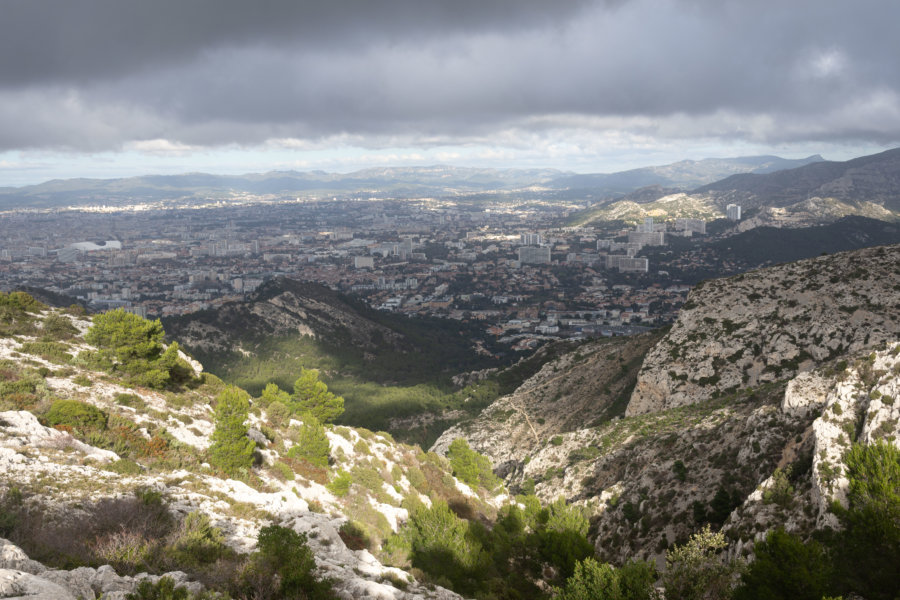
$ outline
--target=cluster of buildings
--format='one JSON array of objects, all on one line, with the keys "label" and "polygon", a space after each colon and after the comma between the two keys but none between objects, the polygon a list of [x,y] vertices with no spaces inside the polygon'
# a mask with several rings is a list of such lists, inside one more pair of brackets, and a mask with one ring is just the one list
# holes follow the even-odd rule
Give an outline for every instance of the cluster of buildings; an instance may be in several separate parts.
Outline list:
[{"label": "cluster of buildings", "polygon": [[71,210],[13,211],[0,214],[0,279],[8,289],[24,284],[71,296],[101,309],[121,306],[150,317],[188,313],[246,297],[270,277],[283,276],[317,282],[364,298],[373,307],[397,312],[484,321],[485,335],[526,346],[546,338],[629,333],[642,326],[672,320],[688,289],[668,282],[662,286],[647,257],[639,256],[643,248],[666,245],[668,236],[704,235],[706,223],[685,218],[666,223],[648,219],[632,230],[607,230],[558,226],[573,206],[512,199],[486,204],[474,198],[396,200],[361,198],[317,201],[290,200],[261,204],[249,202],[215,207],[99,212]]}]

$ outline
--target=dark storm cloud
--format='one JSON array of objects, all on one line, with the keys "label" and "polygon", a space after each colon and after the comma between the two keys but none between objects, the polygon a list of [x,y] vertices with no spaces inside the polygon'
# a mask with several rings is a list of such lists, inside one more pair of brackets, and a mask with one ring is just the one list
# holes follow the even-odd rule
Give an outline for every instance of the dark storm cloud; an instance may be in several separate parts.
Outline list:
[{"label": "dark storm cloud", "polygon": [[31,0],[0,4],[0,149],[29,147],[114,148],[129,141],[163,139],[192,145],[253,144],[281,138],[308,140],[350,135],[362,145],[491,143],[528,144],[548,131],[627,131],[634,135],[664,139],[710,138],[781,142],[848,139],[884,143],[900,140],[900,38],[892,31],[900,19],[900,4],[891,0],[849,3],[834,1],[629,0],[606,2],[368,0],[320,2],[236,2],[216,0],[54,2]]}]

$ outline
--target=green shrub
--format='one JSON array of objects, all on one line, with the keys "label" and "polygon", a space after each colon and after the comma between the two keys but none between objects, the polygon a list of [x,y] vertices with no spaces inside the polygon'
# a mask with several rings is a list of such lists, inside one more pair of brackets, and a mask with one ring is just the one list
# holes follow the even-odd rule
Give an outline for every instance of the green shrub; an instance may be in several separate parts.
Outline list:
[{"label": "green shrub", "polygon": [[215,429],[211,437],[211,444],[209,450],[209,460],[211,465],[232,477],[247,474],[252,464],[255,444],[247,435],[248,429],[245,423],[248,417],[249,407],[248,394],[238,388],[230,386],[218,396],[215,412]]},{"label": "green shrub", "polygon": [[72,428],[83,434],[90,431],[101,431],[105,429],[107,424],[107,416],[99,409],[89,404],[75,400],[60,399],[54,401],[44,418],[48,426],[55,427],[60,425]]},{"label": "green shrub", "polygon": [[291,415],[290,410],[285,404],[277,400],[276,400],[268,404],[267,411],[268,418],[272,425],[276,427],[280,427],[286,424]]},{"label": "green shrub", "polygon": [[93,381],[88,377],[84,375],[78,375],[71,380],[76,384],[85,387],[90,387],[93,385]]},{"label": "green shrub", "polygon": [[315,573],[315,563],[312,552],[308,547],[306,535],[297,533],[290,529],[275,524],[261,528],[258,538],[257,550],[251,557],[249,562],[238,575],[229,590],[233,596],[241,598],[255,598],[263,600],[288,599],[321,600],[335,598],[330,583],[316,579]]},{"label": "green shrub", "polygon": [[344,470],[342,470],[335,474],[331,481],[325,487],[333,494],[338,497],[342,497],[346,496],[353,481],[352,475]]},{"label": "green shrub", "polygon": [[344,399],[328,391],[327,385],[319,380],[317,369],[302,369],[300,377],[294,382],[293,411],[302,415],[311,414],[319,421],[323,423],[331,422],[344,412]]},{"label": "green shrub", "polygon": [[676,546],[666,552],[666,570],[662,578],[666,598],[677,598],[681,600],[705,600],[709,598],[729,598],[734,574],[739,570],[739,563],[725,560],[718,554],[728,545],[722,532],[713,533],[708,525],[703,530],[693,535],[684,545]]},{"label": "green shrub", "polygon": [[488,458],[471,449],[464,438],[456,438],[450,445],[447,454],[454,476],[473,488],[480,486],[492,492],[501,484],[500,479],[493,473],[491,464]]},{"label": "green shrub", "polygon": [[187,589],[183,587],[176,589],[174,580],[169,577],[161,577],[158,582],[154,584],[148,579],[142,580],[138,585],[134,593],[130,593],[125,596],[126,600],[190,600],[190,595]]},{"label": "green shrub", "polygon": [[372,549],[372,543],[364,527],[357,522],[348,520],[341,525],[338,531],[340,537],[347,547],[352,550]]},{"label": "green shrub", "polygon": [[273,473],[278,479],[282,480],[291,481],[295,479],[295,475],[292,468],[287,464],[281,461],[277,461],[272,466]]},{"label": "green shrub", "polygon": [[43,325],[42,329],[44,338],[48,338],[54,340],[68,340],[78,334],[78,330],[68,318],[56,313],[50,313],[43,321]]},{"label": "green shrub", "polygon": [[564,588],[556,590],[556,600],[653,600],[657,597],[653,585],[656,578],[655,568],[649,563],[630,561],[619,570],[608,564],[602,564],[592,558],[587,558],[576,565],[573,575],[567,580]]},{"label": "green shrub", "polygon": [[734,595],[734,600],[820,600],[828,592],[831,574],[831,566],[823,547],[815,541],[805,543],[797,537],[788,533],[781,527],[768,533],[765,540],[756,544],[754,550],[756,557],[747,570],[741,576],[741,582]]},{"label": "green shrub", "polygon": [[172,541],[168,546],[165,553],[173,566],[182,569],[186,567],[194,568],[200,565],[213,563],[232,552],[225,544],[222,531],[213,525],[206,514],[198,512],[190,512],[182,521]]},{"label": "green shrub", "polygon": [[783,508],[788,508],[793,504],[795,491],[790,482],[791,467],[789,466],[783,470],[777,467],[773,475],[773,479],[771,485],[763,491],[762,499],[765,504],[775,504]]},{"label": "green shrub", "polygon": [[85,335],[85,341],[98,349],[96,353],[79,355],[82,361],[89,366],[123,374],[131,384],[160,389],[171,383],[180,383],[191,379],[193,370],[178,357],[179,346],[174,341],[165,349],[163,345],[164,331],[159,320],[150,321],[121,309],[94,316],[92,326]]},{"label": "green shrub", "polygon": [[117,393],[114,398],[115,403],[124,406],[126,406],[138,409],[144,408],[146,405],[145,401],[138,395],[131,393]]},{"label": "green shrub", "polygon": [[301,459],[315,466],[328,467],[330,452],[330,445],[323,425],[313,415],[305,415],[303,424],[299,430],[297,442],[288,452],[288,456]]},{"label": "green shrub", "polygon": [[562,445],[563,441],[563,440],[562,436],[558,435],[557,435],[550,439],[550,441],[551,445],[556,446]]},{"label": "green shrub", "polygon": [[138,475],[144,471],[137,462],[127,458],[123,458],[105,466],[105,469],[112,472],[123,475]]},{"label": "green shrub", "polygon": [[869,445],[854,444],[845,455],[846,471],[849,482],[848,497],[849,507],[834,506],[835,511],[844,528],[837,538],[835,546],[838,592],[846,594],[853,592],[870,600],[894,600],[897,593],[896,567],[900,562],[900,451],[890,442],[881,440]]}]

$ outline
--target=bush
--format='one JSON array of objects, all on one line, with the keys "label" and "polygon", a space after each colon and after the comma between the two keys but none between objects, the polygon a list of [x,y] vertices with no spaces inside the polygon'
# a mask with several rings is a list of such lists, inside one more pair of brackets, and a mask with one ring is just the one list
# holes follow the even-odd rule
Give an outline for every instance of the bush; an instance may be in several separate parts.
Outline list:
[{"label": "bush", "polygon": [[323,423],[331,422],[344,412],[344,399],[328,391],[327,385],[319,380],[317,369],[302,369],[300,377],[294,382],[293,408],[295,412],[303,415],[307,413],[311,414],[319,421]]},{"label": "bush", "polygon": [[323,426],[313,415],[306,415],[303,425],[299,428],[297,443],[288,450],[288,456],[304,460],[314,466],[327,467],[329,462],[330,450],[330,445]]},{"label": "bush", "polygon": [[564,579],[573,575],[576,563],[594,555],[594,548],[587,538],[589,521],[579,507],[567,505],[564,499],[560,498],[541,511],[539,520],[544,526],[538,533],[539,549],[542,558],[557,568]]},{"label": "bush", "polygon": [[196,567],[200,565],[212,563],[232,552],[224,543],[224,537],[220,529],[214,527],[206,514],[198,512],[190,512],[182,521],[179,528],[176,532],[173,540],[166,549],[168,559],[173,568],[182,569]]},{"label": "bush", "polygon": [[249,411],[249,403],[247,394],[238,388],[231,386],[218,395],[215,413],[215,429],[211,437],[212,442],[209,449],[209,458],[211,465],[232,477],[246,474],[252,465],[255,444],[247,435],[248,430],[245,424]]},{"label": "bush", "polygon": [[364,527],[354,521],[346,521],[340,527],[338,532],[340,537],[347,547],[352,550],[361,550],[366,549],[371,550],[371,541]]},{"label": "bush", "polygon": [[464,438],[456,438],[450,445],[448,451],[448,457],[454,476],[473,488],[480,486],[492,492],[501,484],[500,480],[492,471],[490,459],[471,449]]},{"label": "bush", "polygon": [[711,600],[730,598],[733,577],[740,567],[738,563],[724,559],[718,555],[728,545],[722,532],[713,533],[708,525],[703,530],[695,534],[683,545],[672,548],[666,554],[666,571],[662,577],[666,598],[677,598],[681,600]]},{"label": "bush", "polygon": [[446,578],[457,592],[471,593],[481,585],[488,559],[480,542],[470,533],[470,523],[456,516],[449,508],[445,501],[437,499],[430,508],[421,508],[412,514],[403,532],[409,542],[411,564],[436,578]]},{"label": "bush", "polygon": [[138,585],[134,593],[130,593],[125,596],[126,600],[189,600],[190,596],[188,591],[185,587],[176,588],[174,580],[169,577],[163,577],[155,584],[148,579],[142,580]]},{"label": "bush", "polygon": [[75,400],[60,399],[54,401],[44,418],[47,425],[51,427],[64,426],[69,427],[83,434],[90,432],[101,431],[105,429],[107,424],[107,416],[99,409],[92,405]]},{"label": "bush", "polygon": [[312,552],[307,546],[307,537],[283,526],[271,525],[261,529],[258,537],[257,550],[231,587],[232,596],[261,600],[292,599],[317,600],[334,598],[330,583],[318,580],[315,576],[315,563]]},{"label": "bush", "polygon": [[78,330],[68,318],[56,313],[52,313],[43,320],[43,337],[55,340],[65,340],[70,339],[78,334]]},{"label": "bush", "polygon": [[346,496],[349,491],[353,478],[351,474],[341,469],[325,487],[333,494],[338,497]]},{"label": "bush", "polygon": [[280,427],[287,423],[291,415],[290,410],[285,404],[277,400],[270,403],[267,408],[267,413],[269,421],[274,427]]},{"label": "bush", "polygon": [[898,591],[896,572],[900,559],[900,451],[890,442],[880,440],[870,445],[853,444],[845,457],[849,487],[848,494],[849,508],[835,506],[835,511],[845,529],[838,535],[835,547],[838,592],[846,593],[853,592],[871,600],[894,600]]},{"label": "bush", "polygon": [[94,317],[92,326],[85,336],[85,341],[99,349],[95,355],[86,355],[85,360],[90,364],[114,372],[124,374],[132,384],[161,389],[171,382],[180,382],[190,378],[192,371],[178,356],[178,345],[175,341],[165,349],[162,342],[165,333],[159,320],[149,321],[120,308]]},{"label": "bush", "polygon": [[765,540],[757,543],[754,550],[756,558],[741,577],[741,583],[734,595],[734,600],[819,600],[828,592],[831,570],[829,561],[822,546],[814,541],[806,544],[794,535],[788,534],[782,527],[769,532]]},{"label": "bush", "polygon": [[557,589],[556,600],[652,600],[658,597],[653,586],[656,576],[655,568],[649,563],[631,561],[620,569],[616,569],[608,564],[602,564],[592,558],[587,558],[576,565],[573,575],[568,579],[563,589]]}]

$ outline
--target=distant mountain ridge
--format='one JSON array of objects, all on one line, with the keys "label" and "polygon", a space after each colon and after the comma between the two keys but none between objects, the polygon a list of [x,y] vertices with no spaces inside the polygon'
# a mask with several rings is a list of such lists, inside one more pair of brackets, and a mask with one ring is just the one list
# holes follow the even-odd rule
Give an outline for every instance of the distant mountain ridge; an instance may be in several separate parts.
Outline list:
[{"label": "distant mountain ridge", "polygon": [[58,180],[17,188],[0,188],[0,208],[23,206],[47,207],[76,204],[117,203],[198,197],[227,197],[245,193],[262,195],[273,194],[383,193],[399,197],[438,194],[502,192],[539,188],[552,192],[586,189],[593,195],[610,196],[623,195],[643,187],[656,185],[684,190],[710,183],[736,173],[765,173],[824,160],[816,155],[797,160],[768,156],[687,160],[665,165],[641,168],[611,174],[578,174],[551,169],[513,169],[469,168],[440,165],[421,167],[378,167],[347,173],[276,171],[238,175],[219,175],[204,173],[189,173],[174,175],[151,175],[114,179],[92,179],[82,178]]},{"label": "distant mountain ridge", "polygon": [[746,209],[760,206],[785,207],[813,197],[830,198],[845,202],[872,202],[893,211],[900,210],[900,147],[876,154],[865,156],[842,162],[824,161],[767,174],[738,174],[696,189],[691,194],[709,194],[717,205],[732,202],[740,202]]},{"label": "distant mountain ridge", "polygon": [[579,174],[562,177],[551,182],[550,186],[558,189],[567,188],[582,188],[602,191],[611,195],[628,193],[643,187],[658,186],[687,190],[719,180],[732,174],[745,173],[765,174],[824,161],[820,155],[816,154],[802,159],[786,159],[770,155],[729,158],[711,158],[700,160],[685,160],[666,165],[638,168],[610,174]]}]

